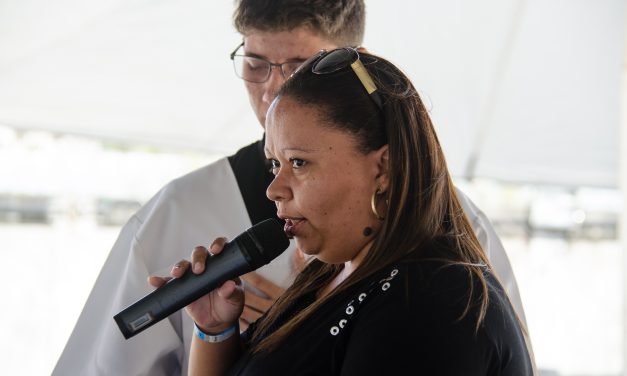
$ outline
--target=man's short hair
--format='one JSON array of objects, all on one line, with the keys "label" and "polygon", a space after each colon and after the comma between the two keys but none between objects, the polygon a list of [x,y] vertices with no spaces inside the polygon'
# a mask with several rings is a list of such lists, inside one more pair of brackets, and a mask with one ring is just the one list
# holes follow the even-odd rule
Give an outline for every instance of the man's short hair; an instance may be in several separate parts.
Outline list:
[{"label": "man's short hair", "polygon": [[363,0],[236,0],[237,6],[234,15],[234,26],[244,37],[254,31],[271,32],[288,31],[302,26],[309,27],[315,33],[339,46],[360,46],[363,40],[365,25],[365,5]]}]

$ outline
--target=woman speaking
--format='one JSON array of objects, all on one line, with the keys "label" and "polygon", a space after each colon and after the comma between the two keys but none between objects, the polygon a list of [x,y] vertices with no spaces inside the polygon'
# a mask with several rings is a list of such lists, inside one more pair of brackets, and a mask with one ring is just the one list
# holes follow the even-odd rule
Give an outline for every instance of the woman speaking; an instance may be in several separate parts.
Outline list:
[{"label": "woman speaking", "polygon": [[[408,374],[441,375],[532,375],[533,369],[521,324],[460,207],[435,130],[415,88],[404,74],[386,60],[347,47],[330,51],[322,51],[304,63],[280,90],[267,115],[265,152],[274,177],[266,195],[276,203],[278,216],[285,221],[285,231],[305,254],[313,256],[293,283],[265,315],[240,335],[237,324],[246,296],[236,281],[230,281],[185,308],[196,324],[190,359],[190,375],[385,375]],[[221,252],[225,239],[217,239],[210,248],[196,247],[191,262],[182,261],[173,269],[172,276],[179,277],[191,266],[194,273],[201,273],[207,256]],[[152,282],[157,287],[165,280],[153,277]]]}]

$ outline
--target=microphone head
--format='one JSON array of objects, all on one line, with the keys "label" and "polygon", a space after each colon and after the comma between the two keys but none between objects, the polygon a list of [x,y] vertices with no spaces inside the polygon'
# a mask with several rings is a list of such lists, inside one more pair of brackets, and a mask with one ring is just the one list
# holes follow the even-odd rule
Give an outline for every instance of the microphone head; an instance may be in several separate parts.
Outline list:
[{"label": "microphone head", "polygon": [[257,259],[255,263],[260,263],[260,266],[267,264],[286,250],[290,243],[288,238],[284,231],[284,224],[276,218],[270,218],[258,223],[247,230],[246,232],[255,244],[255,248],[257,249],[259,258],[253,256],[254,259]]}]

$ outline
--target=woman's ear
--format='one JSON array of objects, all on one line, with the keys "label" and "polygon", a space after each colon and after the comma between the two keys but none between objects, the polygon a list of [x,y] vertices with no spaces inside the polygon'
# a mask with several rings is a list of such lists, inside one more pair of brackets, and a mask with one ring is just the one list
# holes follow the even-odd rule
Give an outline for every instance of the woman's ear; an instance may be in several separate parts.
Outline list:
[{"label": "woman's ear", "polygon": [[382,192],[386,192],[389,186],[389,148],[387,144],[372,152],[373,162],[376,169],[376,177],[375,177],[378,189]]}]

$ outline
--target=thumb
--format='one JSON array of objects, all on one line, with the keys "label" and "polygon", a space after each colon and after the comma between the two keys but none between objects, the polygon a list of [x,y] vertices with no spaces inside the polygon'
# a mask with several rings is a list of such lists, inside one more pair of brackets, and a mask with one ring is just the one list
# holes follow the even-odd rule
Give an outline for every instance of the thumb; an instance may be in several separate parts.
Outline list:
[{"label": "thumb", "polygon": [[217,289],[218,296],[233,303],[239,303],[244,301],[244,295],[242,287],[232,280],[228,280],[221,287]]}]

